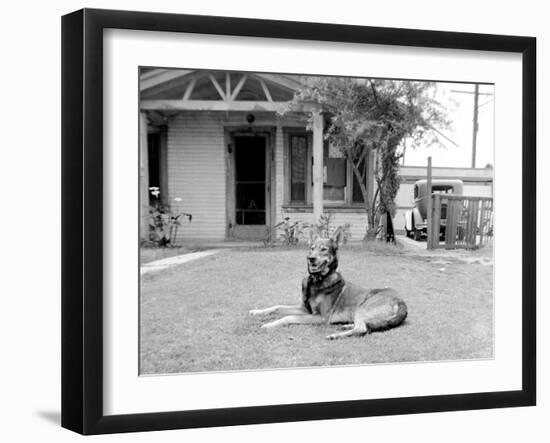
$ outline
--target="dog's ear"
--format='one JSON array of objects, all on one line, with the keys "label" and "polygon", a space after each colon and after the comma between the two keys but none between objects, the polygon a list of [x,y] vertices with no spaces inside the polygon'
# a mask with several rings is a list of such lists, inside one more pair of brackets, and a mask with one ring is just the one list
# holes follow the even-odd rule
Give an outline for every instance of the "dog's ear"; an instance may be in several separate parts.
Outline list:
[{"label": "dog's ear", "polygon": [[309,241],[308,239],[309,246],[311,246],[319,236],[317,229],[315,225],[311,225],[309,228]]},{"label": "dog's ear", "polygon": [[343,242],[344,238],[344,231],[340,225],[334,232],[331,237],[331,239],[336,249],[340,247]]}]

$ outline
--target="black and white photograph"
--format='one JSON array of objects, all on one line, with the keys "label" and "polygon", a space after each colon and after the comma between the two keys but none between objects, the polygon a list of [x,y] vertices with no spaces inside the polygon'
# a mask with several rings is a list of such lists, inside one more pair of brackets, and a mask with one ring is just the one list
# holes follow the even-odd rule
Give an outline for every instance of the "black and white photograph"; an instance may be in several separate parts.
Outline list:
[{"label": "black and white photograph", "polygon": [[474,360],[494,359],[494,319],[493,257],[494,231],[493,202],[495,161],[494,120],[495,87],[493,83],[419,79],[353,77],[143,66],[139,67],[139,194],[139,374],[143,376],[208,372],[216,372]]}]

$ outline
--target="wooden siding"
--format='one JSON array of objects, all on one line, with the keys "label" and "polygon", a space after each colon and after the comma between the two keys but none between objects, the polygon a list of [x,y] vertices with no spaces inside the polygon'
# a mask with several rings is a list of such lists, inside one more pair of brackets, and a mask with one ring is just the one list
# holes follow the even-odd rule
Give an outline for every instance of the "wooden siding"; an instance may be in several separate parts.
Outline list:
[{"label": "wooden siding", "polygon": [[[192,214],[193,218],[191,223],[184,221],[178,232],[178,241],[189,239],[205,239],[219,241],[225,239],[226,227],[226,194],[224,136],[223,126],[217,113],[193,112],[185,112],[173,117],[170,122],[168,132],[168,175],[169,197],[172,204],[180,205],[181,210]],[[174,202],[174,197],[183,199],[178,203]]]},{"label": "wooden siding", "polygon": [[[360,209],[348,209],[344,210],[334,209],[325,206],[325,212],[330,212],[334,214],[332,225],[335,227],[342,225],[349,224],[351,236],[350,241],[359,241],[363,239],[365,232],[367,220],[366,213]],[[282,216],[284,217],[288,216],[293,221],[299,221],[313,224],[314,218],[311,208],[304,211],[293,210],[283,212]]]},{"label": "wooden siding", "polygon": [[350,241],[358,241],[362,240],[365,234],[367,221],[367,217],[366,212],[363,211],[359,212],[335,212],[333,222],[335,226],[341,225],[350,224],[350,230],[351,236]]}]

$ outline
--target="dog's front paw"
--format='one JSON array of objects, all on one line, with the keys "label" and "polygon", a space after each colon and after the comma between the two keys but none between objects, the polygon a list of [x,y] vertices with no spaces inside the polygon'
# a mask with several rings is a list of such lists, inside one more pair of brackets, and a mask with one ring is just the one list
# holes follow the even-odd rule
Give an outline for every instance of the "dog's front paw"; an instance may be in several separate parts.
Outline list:
[{"label": "dog's front paw", "polygon": [[354,323],[350,323],[348,324],[343,324],[339,326],[339,330],[343,331],[347,331],[353,329],[354,327]]},{"label": "dog's front paw", "polygon": [[251,309],[253,310],[249,310],[248,314],[250,315],[248,316],[258,316],[262,314],[262,310],[258,309]]},{"label": "dog's front paw", "polygon": [[273,322],[266,323],[262,325],[261,324],[261,329],[263,329],[267,330],[272,329],[277,326],[277,322],[275,321]]}]

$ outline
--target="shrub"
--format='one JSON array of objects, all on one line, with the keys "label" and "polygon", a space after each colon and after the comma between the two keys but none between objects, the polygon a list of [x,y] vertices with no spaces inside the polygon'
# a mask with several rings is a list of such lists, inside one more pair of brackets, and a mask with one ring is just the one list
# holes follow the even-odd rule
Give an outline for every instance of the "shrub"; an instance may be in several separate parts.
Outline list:
[{"label": "shrub", "polygon": [[[296,245],[305,238],[309,238],[317,236],[325,238],[329,238],[335,233],[337,229],[341,230],[343,234],[343,242],[345,245],[351,236],[350,229],[350,224],[333,226],[334,215],[331,213],[323,213],[320,217],[318,223],[314,224],[298,221],[291,222],[290,217],[286,217],[270,229],[268,229],[264,241],[264,246],[271,246],[277,243],[287,246],[292,246]],[[306,232],[309,232],[310,236],[305,236]]]},{"label": "shrub", "polygon": [[[154,203],[149,207],[149,242],[153,245],[160,247],[176,246],[176,241],[178,228],[182,226],[181,221],[183,218],[187,217],[190,223],[192,220],[192,214],[175,210],[169,205],[163,205],[160,200],[160,192],[158,187],[152,187],[148,189],[155,199]],[[182,200],[175,197],[174,202],[179,202]]]},{"label": "shrub", "polygon": [[303,235],[303,230],[308,225],[299,221],[291,222],[289,217],[285,217],[282,221],[278,223],[270,229],[268,229],[264,242],[264,246],[272,246],[276,241],[286,246],[293,246],[298,244]]},{"label": "shrub", "polygon": [[325,238],[330,238],[338,229],[342,231],[343,235],[343,242],[345,245],[351,236],[349,223],[343,225],[333,226],[334,214],[330,212],[327,212],[320,215],[318,223],[310,227],[310,229],[314,229],[316,234],[320,237]]}]

